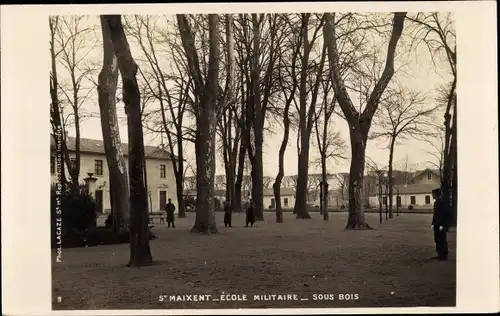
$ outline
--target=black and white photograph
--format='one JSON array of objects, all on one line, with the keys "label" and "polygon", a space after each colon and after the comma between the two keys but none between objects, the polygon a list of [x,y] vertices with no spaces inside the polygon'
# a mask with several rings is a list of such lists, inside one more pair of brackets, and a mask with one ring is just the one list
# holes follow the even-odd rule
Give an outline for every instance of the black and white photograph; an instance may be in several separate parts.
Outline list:
[{"label": "black and white photograph", "polygon": [[[478,15],[497,6],[490,1],[450,3],[377,3],[349,4],[315,3],[183,4],[122,6],[118,5],[42,7],[26,31],[16,35],[6,30],[7,25],[30,24],[28,16],[17,22],[7,12],[21,16],[21,9],[2,9],[2,73],[15,78],[17,89],[8,92],[6,75],[2,80],[2,141],[2,205],[2,225],[14,230],[17,248],[8,250],[42,253],[7,265],[19,269],[40,263],[38,275],[43,275],[45,313],[108,311],[217,314],[266,312],[323,313],[328,311],[377,308],[426,308],[413,311],[458,311],[459,306],[481,306],[477,300],[483,295],[483,307],[491,312],[499,310],[498,164],[496,64],[481,65],[496,58],[496,40],[477,34],[475,48],[469,25],[497,30]],[[22,59],[37,66],[31,79]],[[479,76],[479,69],[495,68],[494,72]],[[6,42],[26,51],[6,50]],[[482,47],[491,39],[492,55]],[[479,50],[487,56],[483,60],[473,56]],[[5,212],[13,224],[4,224]],[[10,314],[20,309],[12,303]],[[477,277],[482,283],[468,286]]]}]

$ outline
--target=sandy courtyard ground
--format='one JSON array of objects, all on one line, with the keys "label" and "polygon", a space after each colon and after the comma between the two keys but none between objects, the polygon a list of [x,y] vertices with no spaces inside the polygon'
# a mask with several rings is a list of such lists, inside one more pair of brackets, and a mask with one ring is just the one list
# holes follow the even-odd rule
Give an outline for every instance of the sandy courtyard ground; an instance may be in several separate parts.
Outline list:
[{"label": "sandy courtyard ground", "polygon": [[[403,214],[378,225],[378,214],[367,214],[367,221],[376,229],[371,231],[344,231],[347,213],[330,213],[330,221],[324,222],[318,213],[312,213],[312,220],[296,220],[292,214],[285,214],[285,222],[277,225],[274,213],[265,213],[265,222],[259,222],[252,228],[244,228],[244,214],[233,214],[233,228],[225,228],[222,222],[222,214],[217,212],[218,235],[200,235],[189,232],[195,216],[192,212],[184,219],[177,219],[176,228],[166,228],[165,224],[156,224],[153,230],[159,238],[150,242],[154,261],[152,266],[140,268],[128,268],[129,244],[69,249],[63,249],[63,263],[53,263],[53,309],[149,309],[211,308],[373,307],[454,306],[456,299],[456,232],[449,232],[450,260],[445,263],[429,259],[435,255],[430,214]],[[209,302],[173,301],[173,295],[211,295]],[[254,300],[255,295],[273,295],[285,295],[286,300]]]}]

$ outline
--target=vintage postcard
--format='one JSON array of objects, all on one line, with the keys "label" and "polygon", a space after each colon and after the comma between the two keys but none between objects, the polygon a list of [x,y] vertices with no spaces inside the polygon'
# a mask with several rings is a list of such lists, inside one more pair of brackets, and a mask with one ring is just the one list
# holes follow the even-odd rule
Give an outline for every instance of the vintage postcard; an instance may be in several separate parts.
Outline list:
[{"label": "vintage postcard", "polygon": [[18,6],[1,7],[2,143],[2,243],[3,315],[114,315],[408,313],[499,312],[499,270],[496,7],[494,1],[428,2],[268,3]]}]

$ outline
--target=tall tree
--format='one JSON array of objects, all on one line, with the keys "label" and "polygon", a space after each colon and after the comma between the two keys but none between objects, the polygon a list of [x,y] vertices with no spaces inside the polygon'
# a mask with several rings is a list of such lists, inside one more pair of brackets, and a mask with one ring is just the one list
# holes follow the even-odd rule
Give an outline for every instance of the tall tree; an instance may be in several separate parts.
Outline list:
[{"label": "tall tree", "polygon": [[[58,91],[59,86],[57,68],[57,57],[58,53],[56,50],[55,41],[56,31],[59,21],[59,17],[49,17],[50,39],[50,52],[51,60],[50,83],[50,95],[51,99],[50,110],[50,121],[52,129],[52,137],[54,140],[56,147],[62,146],[61,150],[67,153],[66,142],[62,139],[63,131],[62,116],[60,108],[60,103]],[[61,180],[61,191],[64,192],[66,188],[67,182],[65,172],[64,163],[63,161],[59,167]]]},{"label": "tall tree", "polygon": [[129,191],[127,169],[122,149],[116,107],[116,95],[118,80],[118,68],[117,59],[114,52],[114,48],[108,24],[105,17],[101,16],[101,23],[103,43],[103,66],[98,78],[98,97],[104,146],[106,155],[107,163],[109,169],[110,193],[113,218],[113,227],[114,231],[120,233],[128,230],[130,217],[129,198]]},{"label": "tall tree", "polygon": [[346,229],[369,229],[371,228],[365,220],[363,200],[363,182],[365,163],[365,155],[367,139],[373,116],[377,109],[382,95],[393,76],[395,70],[394,65],[394,59],[397,45],[402,33],[407,12],[399,12],[394,14],[391,37],[389,41],[385,67],[381,76],[370,95],[363,112],[359,113],[354,106],[352,101],[346,89],[345,80],[341,75],[339,56],[337,45],[335,14],[325,13],[325,17],[324,40],[328,48],[328,55],[330,63],[330,69],[332,82],[336,97],[349,126],[351,147],[351,163],[349,181],[349,214]]},{"label": "tall tree", "polygon": [[[279,224],[283,222],[283,211],[281,201],[281,196],[280,192],[284,175],[284,157],[288,142],[290,131],[290,126],[291,122],[290,117],[290,108],[292,103],[295,99],[295,94],[298,87],[298,83],[296,79],[296,68],[300,48],[302,41],[302,37],[297,38],[293,37],[289,45],[291,49],[292,53],[289,59],[284,56],[286,54],[284,49],[279,55],[279,65],[282,72],[278,78],[285,101],[283,112],[283,136],[278,155],[278,172],[272,187],[276,205],[276,220]],[[282,16],[283,20],[288,18],[286,16]],[[285,77],[289,80],[284,80]]]},{"label": "tall tree", "polygon": [[263,220],[263,144],[264,122],[261,99],[260,78],[261,71],[259,62],[261,54],[260,44],[261,40],[260,35],[260,29],[265,17],[265,14],[252,14],[253,44],[253,50],[251,68],[251,78],[252,86],[251,99],[253,102],[254,151],[252,162],[252,199],[255,209],[255,218],[258,220]]},{"label": "tall tree", "polygon": [[89,79],[94,74],[97,69],[88,61],[87,56],[96,48],[96,40],[93,34],[93,27],[85,26],[85,16],[71,16],[69,17],[58,17],[54,37],[57,49],[57,63],[62,66],[64,73],[64,77],[69,79],[69,82],[63,81],[58,82],[61,99],[60,105],[61,115],[69,106],[69,113],[63,116],[63,129],[64,141],[67,147],[67,130],[71,125],[74,126],[75,135],[74,150],[74,158],[70,158],[69,152],[65,150],[65,159],[72,184],[78,185],[80,174],[80,125],[83,119],[87,117],[83,110],[82,105],[86,103],[94,91],[95,85],[90,84]]},{"label": "tall tree", "polygon": [[122,77],[123,101],[125,104],[125,112],[127,116],[128,138],[129,179],[130,183],[130,207],[131,211],[130,232],[130,266],[142,266],[152,264],[152,256],[149,244],[148,217],[148,209],[147,190],[145,184],[144,173],[145,157],[143,131],[141,113],[141,98],[136,76],[137,75],[138,67],[131,53],[129,44],[124,31],[121,15],[105,15],[102,22],[107,22],[110,32],[111,38],[119,69]]},{"label": "tall tree", "polygon": [[426,98],[421,93],[407,89],[398,85],[393,89],[388,89],[388,96],[381,101],[380,105],[381,109],[375,115],[374,119],[375,125],[375,129],[370,138],[384,141],[388,141],[389,156],[387,177],[388,199],[388,209],[389,219],[393,218],[393,165],[395,146],[408,138],[424,140],[431,136],[435,112],[439,107],[439,105],[430,107],[425,104]]},{"label": "tall tree", "polygon": [[[317,15],[317,19],[312,21],[316,23],[311,39],[309,27],[311,18],[311,14],[301,14],[301,24],[300,35],[302,38],[302,46],[301,63],[299,78],[299,110],[298,108],[299,124],[300,144],[298,164],[298,176],[294,210],[297,218],[310,219],[307,207],[307,192],[309,168],[309,160],[310,138],[312,132],[315,116],[316,104],[318,97],[319,88],[324,76],[323,72],[326,58],[327,45],[324,43],[319,56],[319,61],[311,57],[316,40],[319,38],[319,32],[323,26],[325,17]],[[311,78],[310,74],[311,70],[316,75]]]},{"label": "tall tree", "polygon": [[[149,16],[135,16],[134,24],[130,23],[128,29],[130,34],[136,39],[147,62],[147,71],[141,71],[141,75],[149,93],[159,102],[160,110],[150,114],[151,121],[156,125],[160,125],[159,133],[166,133],[169,152],[176,184],[177,205],[179,217],[185,217],[185,210],[183,194],[184,154],[186,134],[185,120],[190,98],[189,91],[191,87],[191,76],[186,75],[187,67],[184,60],[178,57],[181,48],[179,43],[172,39],[176,34],[162,33],[157,25],[158,21]],[[166,71],[165,66],[161,62],[162,58],[157,48],[159,45],[166,46],[171,56],[173,55],[170,73]]]},{"label": "tall tree", "polygon": [[224,92],[223,90],[222,105],[218,117],[218,129],[222,144],[222,152],[225,170],[226,194],[226,200],[230,201],[232,209],[237,209],[241,207],[236,203],[235,192],[236,168],[238,151],[241,134],[241,126],[238,125],[239,114],[237,102],[237,94],[236,62],[234,36],[234,19],[232,14],[225,14],[225,21],[226,47],[225,54],[226,60],[225,75],[226,73]]},{"label": "tall tree", "polygon": [[454,26],[452,13],[444,13],[435,12],[431,13],[419,13],[412,17],[407,18],[416,26],[416,31],[413,35],[415,45],[423,44],[428,50],[435,65],[439,57],[444,55],[445,62],[448,66],[452,78],[447,95],[446,106],[444,117],[444,126],[445,132],[444,141],[443,172],[441,184],[441,188],[443,200],[450,205],[453,213],[453,224],[456,224],[457,208],[457,200],[456,196],[457,192],[456,184],[457,180],[457,152],[456,117],[457,113],[456,108],[457,61],[456,34]]},{"label": "tall tree", "polygon": [[178,14],[177,20],[185,55],[187,59],[190,73],[194,82],[196,96],[199,101],[199,108],[195,111],[196,119],[196,137],[195,141],[196,161],[197,194],[196,205],[196,217],[192,232],[209,233],[218,233],[215,218],[214,182],[216,165],[215,160],[216,112],[218,111],[216,106],[218,89],[220,49],[218,23],[219,18],[217,14],[209,14],[208,18],[209,36],[209,51],[208,72],[205,80],[201,70],[198,54],[194,45],[194,35],[186,15]]}]

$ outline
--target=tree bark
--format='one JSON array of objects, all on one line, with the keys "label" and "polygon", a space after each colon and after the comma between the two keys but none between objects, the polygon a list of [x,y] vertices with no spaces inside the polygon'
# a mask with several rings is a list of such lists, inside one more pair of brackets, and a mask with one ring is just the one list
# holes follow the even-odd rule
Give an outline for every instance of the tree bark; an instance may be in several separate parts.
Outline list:
[{"label": "tree bark", "polygon": [[366,223],[365,218],[363,200],[363,186],[365,162],[365,140],[363,137],[362,132],[354,128],[350,127],[351,153],[351,162],[348,189],[349,202],[348,213],[348,219],[346,229],[371,229],[371,227]]},{"label": "tree bark", "polygon": [[219,74],[219,66],[220,52],[219,45],[218,14],[209,14],[208,18],[209,34],[209,54],[208,71],[206,81],[203,83],[203,78],[200,68],[198,56],[194,44],[194,38],[188,21],[185,15],[178,14],[177,19],[183,45],[187,57],[189,68],[195,82],[195,90],[199,97],[200,103],[196,118],[196,123],[197,127],[195,145],[197,170],[196,171],[197,184],[196,217],[194,225],[190,232],[204,233],[209,234],[218,232],[215,220],[215,209],[214,186],[216,163],[215,159],[216,121],[217,108],[216,108]]},{"label": "tree bark", "polygon": [[140,91],[138,85],[136,76],[138,67],[133,58],[123,27],[120,15],[109,15],[101,17],[106,21],[109,28],[123,83],[123,101],[125,104],[125,112],[127,116],[129,156],[130,206],[131,211],[130,234],[130,257],[129,266],[143,266],[152,264],[152,256],[149,243],[147,190],[144,181],[144,174],[145,156],[141,112]]},{"label": "tree bark", "polygon": [[257,14],[252,14],[253,36],[253,44],[252,73],[252,95],[254,114],[253,119],[254,117],[254,141],[255,151],[253,156],[252,173],[253,177],[252,190],[252,200],[254,203],[255,220],[259,221],[264,221],[263,214],[263,158],[263,120],[261,100],[260,81],[260,66],[259,62],[260,54],[260,23]]},{"label": "tree bark", "polygon": [[101,24],[103,40],[103,66],[98,78],[98,97],[103,140],[109,172],[110,191],[112,212],[113,216],[113,230],[118,233],[128,231],[130,218],[129,194],[129,190],[127,170],[119,132],[119,126],[116,109],[116,95],[118,79],[118,67],[110,32],[106,19],[101,15]]}]

